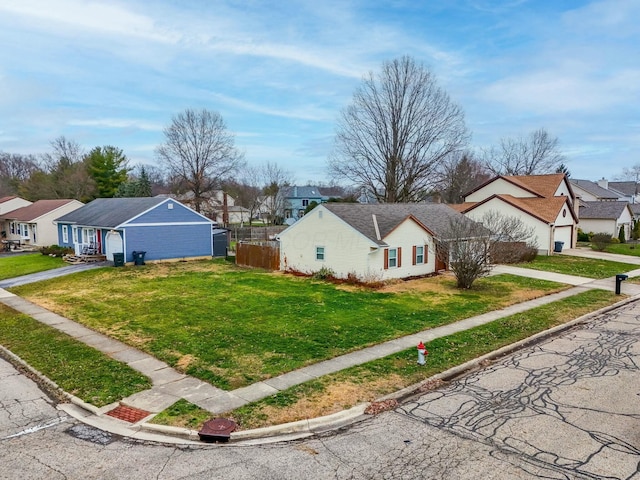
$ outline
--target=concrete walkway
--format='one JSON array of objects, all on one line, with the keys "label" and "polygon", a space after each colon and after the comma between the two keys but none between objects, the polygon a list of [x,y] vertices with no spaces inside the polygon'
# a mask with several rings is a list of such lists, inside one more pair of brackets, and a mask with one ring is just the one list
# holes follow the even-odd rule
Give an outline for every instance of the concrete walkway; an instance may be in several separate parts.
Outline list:
[{"label": "concrete walkway", "polygon": [[582,257],[585,258],[607,260],[624,263],[640,265],[640,256],[623,255],[604,252],[599,252],[587,247],[581,247],[583,248],[565,249],[561,252],[562,255]]},{"label": "concrete walkway", "polygon": [[[183,374],[149,355],[47,310],[0,288],[0,302],[43,323],[58,329],[117,360],[121,361],[150,378],[152,382],[152,388],[123,399],[122,404],[154,413],[160,412],[180,399],[185,399],[214,414],[220,414],[316,378],[393,354],[414,347],[421,341],[426,342],[456,333],[571,296],[590,289],[602,289],[613,291],[615,287],[615,278],[596,280],[573,276],[507,266],[498,266],[494,273],[505,273],[560,282],[575,286],[567,290],[510,306],[502,309],[396,339],[324,361],[263,381],[232,391],[224,391],[202,381]],[[640,286],[625,282],[621,292],[631,296],[640,295]],[[96,412],[100,415],[111,409],[112,405]],[[640,274],[639,269],[628,273],[632,276]]]},{"label": "concrete walkway", "polygon": [[88,270],[111,265],[111,262],[96,262],[94,263],[71,265],[17,277],[0,281],[0,288],[9,288],[26,284],[59,277],[64,276],[81,271]]}]

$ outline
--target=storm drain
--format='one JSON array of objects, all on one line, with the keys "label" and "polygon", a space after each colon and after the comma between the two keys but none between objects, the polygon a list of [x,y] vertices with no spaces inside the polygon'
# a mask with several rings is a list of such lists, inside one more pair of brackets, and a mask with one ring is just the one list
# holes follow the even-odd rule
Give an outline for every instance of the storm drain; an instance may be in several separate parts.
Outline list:
[{"label": "storm drain", "polygon": [[75,438],[101,445],[108,445],[116,440],[112,434],[84,424],[78,424],[66,430],[68,434]]},{"label": "storm drain", "polygon": [[112,417],[131,423],[136,423],[140,421],[150,415],[150,412],[123,405],[119,405],[119,406],[108,412],[105,414]]}]

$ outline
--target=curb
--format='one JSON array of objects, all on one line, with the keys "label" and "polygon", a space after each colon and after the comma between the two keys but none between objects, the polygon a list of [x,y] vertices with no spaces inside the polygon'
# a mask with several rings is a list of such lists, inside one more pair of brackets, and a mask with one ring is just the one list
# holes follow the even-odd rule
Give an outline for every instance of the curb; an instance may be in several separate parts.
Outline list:
[{"label": "curb", "polygon": [[[640,295],[636,295],[584,315],[568,322],[546,330],[436,374],[420,382],[379,398],[375,402],[393,399],[401,403],[423,394],[421,387],[435,380],[449,381],[461,375],[481,367],[484,362],[492,361],[525,347],[536,344],[558,333],[568,330],[593,318],[639,300]],[[286,441],[304,438],[320,433],[341,428],[373,417],[364,413],[370,403],[363,403],[346,410],[320,417],[250,430],[242,430],[231,434],[230,443],[238,443],[259,440],[263,443]],[[58,400],[63,398],[80,409],[105,420],[105,413],[120,402],[98,408],[64,391],[56,384],[12,352],[0,345],[0,357],[7,359],[11,364],[29,373],[39,385],[43,386],[47,394]],[[198,432],[190,429],[146,423],[147,418],[133,425],[123,427],[115,418],[114,429],[102,424],[99,428],[122,435],[124,431],[134,438],[140,438],[140,431],[146,431],[150,434],[156,433],[167,437],[166,442],[175,443],[176,437],[183,438],[185,443],[192,444],[199,439]],[[67,413],[80,421],[88,423],[86,416],[75,413],[73,409],[63,408]],[[162,443],[164,440],[155,437],[147,439]]]}]

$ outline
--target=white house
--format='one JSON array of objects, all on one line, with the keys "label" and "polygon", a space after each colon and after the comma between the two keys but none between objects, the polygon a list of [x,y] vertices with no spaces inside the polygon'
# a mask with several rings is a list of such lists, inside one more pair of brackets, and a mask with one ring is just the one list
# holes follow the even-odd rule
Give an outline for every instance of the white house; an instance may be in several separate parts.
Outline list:
[{"label": "white house", "polygon": [[546,255],[553,253],[556,242],[563,242],[564,248],[575,248],[578,219],[575,206],[576,197],[565,174],[551,174],[547,175],[513,176],[497,176],[465,195],[465,203],[453,206],[456,210],[479,222],[488,211],[494,211],[504,215],[519,217],[527,227],[533,228],[539,253]]},{"label": "white house", "polygon": [[580,215],[580,226],[583,231],[589,233],[608,233],[613,237],[618,237],[621,226],[625,235],[625,240],[630,238],[633,225],[633,215],[630,206],[627,202],[596,202],[581,202],[579,209]]},{"label": "white house", "polygon": [[0,219],[4,217],[4,214],[19,208],[30,205],[32,202],[17,196],[8,196],[0,198]]},{"label": "white house", "polygon": [[588,202],[597,201],[618,201],[623,199],[620,193],[605,188],[597,183],[589,180],[569,178],[569,180],[577,199]]},{"label": "white house", "polygon": [[433,273],[446,267],[436,258],[435,239],[445,239],[452,218],[464,218],[457,212],[445,204],[374,204],[326,203],[317,207],[277,236],[280,243],[280,269],[287,271],[298,271],[309,274],[325,268],[330,269],[339,279],[354,275],[361,280],[370,282],[396,278],[405,278]]}]

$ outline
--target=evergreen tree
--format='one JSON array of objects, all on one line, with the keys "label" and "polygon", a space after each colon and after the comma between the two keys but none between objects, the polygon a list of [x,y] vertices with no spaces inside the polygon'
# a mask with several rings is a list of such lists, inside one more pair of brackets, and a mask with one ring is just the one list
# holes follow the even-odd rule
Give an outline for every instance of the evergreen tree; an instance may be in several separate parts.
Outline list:
[{"label": "evergreen tree", "polygon": [[96,184],[98,198],[110,198],[115,196],[119,191],[119,186],[127,181],[127,171],[128,173],[127,159],[122,150],[112,146],[106,146],[102,147],[96,147],[90,151],[86,158],[87,165],[89,174]]}]

